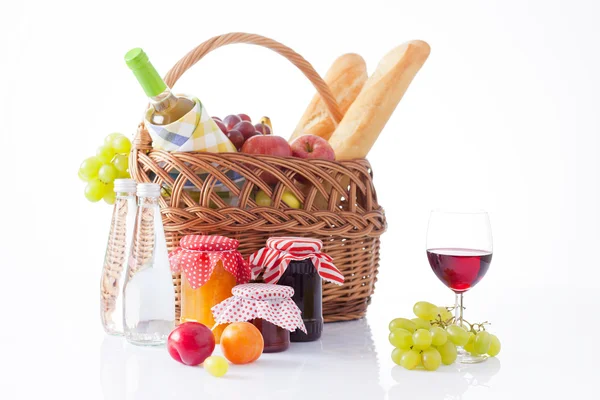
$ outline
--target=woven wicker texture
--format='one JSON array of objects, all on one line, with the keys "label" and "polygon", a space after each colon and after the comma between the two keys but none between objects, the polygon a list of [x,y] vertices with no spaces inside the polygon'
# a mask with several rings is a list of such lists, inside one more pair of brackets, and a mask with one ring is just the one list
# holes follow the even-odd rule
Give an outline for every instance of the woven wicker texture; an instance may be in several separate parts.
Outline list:
[{"label": "woven wicker texture", "polygon": [[[268,238],[274,236],[304,236],[322,239],[326,253],[332,256],[336,265],[345,276],[345,284],[341,286],[325,283],[323,287],[324,317],[327,322],[357,319],[364,316],[374,289],[379,261],[380,236],[386,229],[385,216],[377,201],[370,165],[365,159],[337,162],[281,157],[248,155],[240,153],[171,153],[151,149],[151,138],[141,123],[133,145],[130,161],[130,173],[139,182],[157,182],[165,189],[165,195],[159,200],[169,251],[177,246],[182,236],[189,234],[210,234],[227,236],[241,241],[239,250],[245,257],[264,246]],[[171,87],[184,72],[210,51],[227,44],[236,43],[257,44],[271,49],[283,55],[304,72],[325,101],[334,120],[339,121],[341,116],[329,88],[308,62],[299,55],[280,43],[257,35],[236,33],[211,38],[190,52],[170,70],[165,79]],[[281,200],[285,190],[291,192],[302,202],[299,209],[289,207]],[[272,200],[271,207],[258,206],[254,199],[259,189],[264,191]],[[181,279],[177,273],[174,277],[178,311]],[[276,178],[276,184],[267,184],[263,178],[266,173]],[[218,194],[226,189],[229,193],[227,201]]]}]

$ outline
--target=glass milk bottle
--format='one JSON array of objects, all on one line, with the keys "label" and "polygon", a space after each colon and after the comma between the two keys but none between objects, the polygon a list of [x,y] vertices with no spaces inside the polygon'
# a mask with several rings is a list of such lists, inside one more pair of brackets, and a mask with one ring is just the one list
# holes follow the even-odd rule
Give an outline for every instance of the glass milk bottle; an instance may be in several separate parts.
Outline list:
[{"label": "glass milk bottle", "polygon": [[101,302],[100,306],[101,319],[104,329],[108,334],[117,335],[123,335],[123,287],[128,256],[132,240],[137,208],[136,199],[136,182],[131,179],[118,179],[113,182],[116,196],[101,279]]},{"label": "glass milk bottle", "polygon": [[124,324],[125,336],[130,343],[141,345],[161,345],[165,343],[170,332],[175,326],[175,294],[168,257],[168,253],[158,200],[160,196],[160,188],[158,184],[142,183],[137,185],[138,207],[124,291]]}]

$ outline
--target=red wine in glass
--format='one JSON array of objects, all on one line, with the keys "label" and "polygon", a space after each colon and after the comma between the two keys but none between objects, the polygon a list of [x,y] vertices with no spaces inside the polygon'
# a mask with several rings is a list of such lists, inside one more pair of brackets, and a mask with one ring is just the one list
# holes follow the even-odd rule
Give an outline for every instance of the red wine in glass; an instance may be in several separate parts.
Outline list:
[{"label": "red wine in glass", "polygon": [[435,248],[427,250],[427,254],[430,265],[437,277],[448,287],[457,293],[465,292],[477,284],[483,277],[489,268],[492,257],[492,252],[474,249],[452,248]]},{"label": "red wine in glass", "polygon": [[[431,212],[428,226],[426,247],[429,264],[438,278],[455,293],[455,325],[464,326],[463,311],[463,295],[480,281],[488,271],[492,257],[493,245],[491,226],[488,214],[484,211],[458,211],[436,210]],[[463,348],[459,347],[457,360],[461,363],[475,363],[485,361],[487,356],[468,353]]]}]

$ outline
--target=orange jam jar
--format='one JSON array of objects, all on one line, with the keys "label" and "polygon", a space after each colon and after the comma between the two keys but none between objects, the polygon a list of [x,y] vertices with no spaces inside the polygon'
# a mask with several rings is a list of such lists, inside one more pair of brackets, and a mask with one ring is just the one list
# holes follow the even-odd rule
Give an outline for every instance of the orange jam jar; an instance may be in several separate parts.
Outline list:
[{"label": "orange jam jar", "polygon": [[181,239],[180,244],[169,256],[170,261],[173,272],[181,272],[182,276],[181,289],[181,323],[192,321],[201,323],[212,329],[215,336],[216,343],[220,343],[220,336],[226,325],[215,326],[215,321],[211,312],[211,308],[232,296],[232,290],[234,286],[248,282],[250,278],[250,268],[238,251],[239,241],[221,236],[187,235]]}]

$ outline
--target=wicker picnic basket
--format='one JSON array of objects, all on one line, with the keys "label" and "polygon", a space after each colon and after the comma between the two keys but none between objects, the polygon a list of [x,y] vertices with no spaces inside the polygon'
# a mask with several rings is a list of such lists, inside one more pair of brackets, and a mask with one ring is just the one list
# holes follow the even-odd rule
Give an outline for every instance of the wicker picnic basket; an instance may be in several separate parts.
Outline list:
[{"label": "wicker picnic basket", "polygon": [[[246,257],[265,245],[267,238],[274,236],[305,236],[318,238],[324,242],[324,251],[332,257],[345,278],[343,287],[325,283],[323,287],[323,311],[326,322],[358,319],[364,316],[374,290],[380,257],[380,237],[387,227],[384,212],[378,203],[369,162],[364,159],[334,162],[324,160],[252,155],[237,153],[175,152],[153,150],[150,136],[141,123],[134,141],[130,161],[130,173],[137,182],[155,182],[166,188],[164,196],[159,200],[169,252],[175,248],[184,235],[193,234],[223,235],[240,240],[240,252]],[[255,34],[232,33],[215,37],[201,44],[183,57],[166,75],[165,82],[172,88],[182,74],[211,51],[228,44],[245,43],[266,47],[280,54],[296,65],[313,84],[325,102],[333,119],[338,123],[342,116],[334,97],[326,84],[306,60],[289,48],[273,40]],[[287,188],[302,202],[299,209],[288,207],[282,200],[282,195]],[[271,207],[258,206],[253,198],[259,188],[272,198]],[[176,293],[177,315],[179,310],[181,276],[176,273],[173,277]],[[217,191],[217,187],[228,190],[236,204],[227,203]],[[268,173],[276,177],[277,184],[267,184],[261,177]]]}]

